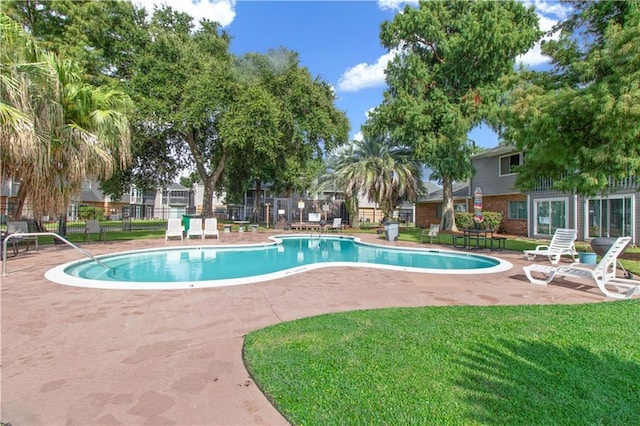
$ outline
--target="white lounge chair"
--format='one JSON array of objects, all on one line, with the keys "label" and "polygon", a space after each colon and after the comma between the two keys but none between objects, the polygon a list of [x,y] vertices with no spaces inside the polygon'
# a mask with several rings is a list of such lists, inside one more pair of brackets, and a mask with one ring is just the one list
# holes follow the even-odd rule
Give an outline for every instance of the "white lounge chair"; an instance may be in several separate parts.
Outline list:
[{"label": "white lounge chair", "polygon": [[[570,265],[553,266],[537,264],[528,265],[523,267],[525,274],[531,283],[542,285],[546,285],[552,281],[555,277],[571,277],[584,279],[595,282],[604,295],[608,297],[619,299],[624,299],[629,298],[635,295],[640,295],[640,281],[616,277],[616,266],[617,258],[627,245],[632,237],[619,237],[605,254],[597,265],[582,264],[578,262],[573,263]],[[612,286],[616,288],[617,292],[610,291],[606,286]],[[542,279],[534,277],[534,273],[542,275]]]},{"label": "white lounge chair", "polygon": [[421,232],[420,241],[422,244],[424,236],[429,238],[429,243],[433,243],[433,238],[436,238],[438,243],[440,242],[439,237],[440,224],[431,224],[430,225],[429,229],[425,229]]},{"label": "white lounge chair", "polygon": [[557,228],[549,245],[539,245],[533,250],[524,250],[525,257],[529,260],[534,260],[536,256],[547,256],[550,262],[555,265],[559,263],[562,255],[570,255],[574,261],[577,260],[578,255],[575,248],[575,241],[577,237],[577,229]]},{"label": "white lounge chair", "polygon": [[167,229],[165,235],[165,241],[172,237],[180,237],[181,241],[183,238],[183,229],[181,219],[177,218],[168,219]]},{"label": "white lounge chair", "polygon": [[190,218],[189,221],[189,228],[187,232],[187,239],[190,239],[190,237],[198,237],[204,240],[204,236],[202,226],[202,219],[200,218]]},{"label": "white lounge chair", "polygon": [[99,220],[87,220],[86,222],[84,234],[83,238],[83,242],[87,240],[91,241],[90,234],[98,234],[98,241],[103,240],[105,236],[104,229],[100,224]]},{"label": "white lounge chair", "polygon": [[342,230],[343,226],[342,225],[342,218],[334,218],[333,221],[332,225],[328,227],[328,229],[333,230]]},{"label": "white lounge chair", "polygon": [[203,239],[207,237],[208,236],[213,236],[219,239],[219,231],[217,225],[217,218],[206,218],[204,222]]}]

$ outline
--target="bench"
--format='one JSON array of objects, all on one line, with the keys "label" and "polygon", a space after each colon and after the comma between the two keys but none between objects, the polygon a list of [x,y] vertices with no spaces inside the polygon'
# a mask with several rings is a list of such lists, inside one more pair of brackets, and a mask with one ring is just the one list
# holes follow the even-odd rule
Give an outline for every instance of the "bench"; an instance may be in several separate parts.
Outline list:
[{"label": "bench", "polygon": [[[18,255],[18,245],[17,247],[18,240],[16,239],[10,239],[7,245],[7,249],[11,248],[14,256]],[[5,233],[4,231],[0,233],[0,257],[2,257],[4,252],[4,241],[6,237],[11,234]]]},{"label": "bench", "polygon": [[223,224],[223,232],[231,232],[232,226],[231,224]]},{"label": "bench", "polygon": [[[30,232],[28,222],[26,221],[7,221],[7,234],[27,234]],[[21,237],[12,237],[13,240],[19,242],[26,242],[26,250],[28,251],[31,243],[35,243],[36,252],[38,252],[38,240],[37,236],[27,236]]]},{"label": "bench", "polygon": [[453,246],[457,248],[466,248],[467,244],[467,240],[465,236],[463,235],[452,235]]},{"label": "bench", "polygon": [[319,230],[321,229],[321,225],[318,221],[318,223],[301,223],[303,224],[297,223],[293,223],[290,225],[292,229],[297,230]]},{"label": "bench", "polygon": [[[505,237],[494,236],[490,238],[491,242],[490,244],[490,248],[492,251],[497,250],[495,251],[500,251],[505,249],[505,245],[507,238]],[[494,241],[497,244],[494,248]]]}]

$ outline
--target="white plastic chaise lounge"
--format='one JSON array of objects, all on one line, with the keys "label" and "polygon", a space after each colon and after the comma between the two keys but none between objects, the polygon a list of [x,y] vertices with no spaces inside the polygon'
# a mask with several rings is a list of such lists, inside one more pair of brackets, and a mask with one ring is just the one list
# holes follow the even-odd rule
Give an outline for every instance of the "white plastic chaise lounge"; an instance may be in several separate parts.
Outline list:
[{"label": "white plastic chaise lounge", "polygon": [[575,241],[577,237],[577,229],[557,228],[550,243],[547,245],[539,245],[533,250],[524,250],[525,257],[529,260],[534,260],[536,256],[547,256],[550,262],[555,265],[559,263],[562,255],[570,255],[575,262],[578,256],[575,246]]},{"label": "white plastic chaise lounge", "polygon": [[190,237],[198,237],[202,239],[204,239],[204,235],[202,225],[202,219],[200,218],[190,218],[189,221],[189,228],[187,232],[187,239],[190,239]]},{"label": "white plastic chaise lounge", "polygon": [[[640,281],[616,277],[616,271],[617,259],[630,241],[632,237],[619,237],[605,254],[597,265],[582,264],[578,262],[573,263],[570,265],[553,266],[538,264],[534,264],[523,267],[524,272],[531,283],[541,285],[548,285],[555,277],[570,277],[583,279],[595,282],[602,293],[609,297],[619,299],[625,299],[630,298],[635,295],[640,295]],[[616,292],[609,290],[608,286],[614,287]],[[542,275],[542,278],[536,278],[533,274]]]},{"label": "white plastic chaise lounge", "polygon": [[167,229],[165,235],[165,240],[174,237],[178,237],[183,241],[183,229],[181,219],[177,218],[168,219]]},{"label": "white plastic chaise lounge", "polygon": [[219,231],[217,225],[217,218],[206,218],[204,222],[203,239],[209,236],[213,236],[219,239]]}]

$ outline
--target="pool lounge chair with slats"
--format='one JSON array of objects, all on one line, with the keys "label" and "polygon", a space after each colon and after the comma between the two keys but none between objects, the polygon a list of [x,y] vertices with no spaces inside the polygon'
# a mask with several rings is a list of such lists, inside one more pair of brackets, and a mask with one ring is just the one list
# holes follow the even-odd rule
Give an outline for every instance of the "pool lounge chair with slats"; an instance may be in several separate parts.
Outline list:
[{"label": "pool lounge chair with slats", "polygon": [[[531,283],[542,285],[547,285],[554,279],[558,277],[570,277],[588,280],[595,283],[604,295],[611,298],[622,299],[630,298],[635,295],[640,295],[640,281],[616,277],[616,272],[617,258],[625,248],[631,239],[630,237],[619,237],[605,254],[597,265],[582,264],[578,262],[568,265],[554,266],[538,264],[534,264],[523,267],[525,274]],[[607,287],[614,287],[616,291],[612,291]]]},{"label": "pool lounge chair with slats", "polygon": [[181,219],[177,218],[168,219],[167,229],[165,235],[165,240],[174,237],[179,237],[182,241],[183,237],[183,229]]},{"label": "pool lounge chair with slats", "polygon": [[190,237],[198,237],[204,240],[204,236],[202,226],[202,219],[200,218],[190,218],[189,221],[189,228],[187,234],[187,239],[190,239]]},{"label": "pool lounge chair with slats", "polygon": [[577,237],[577,229],[557,228],[549,245],[539,245],[533,250],[524,250],[525,257],[529,260],[534,260],[536,256],[547,256],[550,262],[555,265],[559,263],[562,255],[570,255],[575,262],[578,256],[575,247],[575,241]]},{"label": "pool lounge chair with slats", "polygon": [[213,236],[219,239],[219,232],[217,224],[217,218],[206,218],[204,222],[203,239],[209,236]]}]

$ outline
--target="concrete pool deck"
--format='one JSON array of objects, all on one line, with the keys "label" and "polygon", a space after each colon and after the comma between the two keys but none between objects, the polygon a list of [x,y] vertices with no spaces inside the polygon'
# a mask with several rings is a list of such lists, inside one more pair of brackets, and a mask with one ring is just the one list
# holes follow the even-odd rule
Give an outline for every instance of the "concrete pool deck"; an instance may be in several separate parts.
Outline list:
[{"label": "concrete pool deck", "polygon": [[[262,283],[205,289],[169,290],[107,290],[72,287],[52,283],[44,278],[44,273],[54,266],[84,257],[81,253],[66,246],[40,246],[40,251],[21,249],[17,257],[7,259],[8,275],[1,277],[1,420],[14,426],[31,425],[276,425],[288,424],[255,385],[244,366],[242,356],[243,336],[249,332],[272,324],[325,313],[399,306],[490,305],[583,303],[607,300],[596,287],[566,280],[545,287],[529,284],[520,268],[528,263],[519,252],[480,250],[481,254],[503,258],[514,264],[513,269],[501,273],[481,275],[436,275],[357,267],[325,268]],[[148,240],[83,244],[83,248],[93,255],[145,248],[203,244],[201,240]],[[220,233],[220,240],[206,239],[206,245],[264,242],[271,233]],[[438,244],[421,244],[384,241],[371,234],[357,234],[363,241],[402,246],[438,248]]]}]

